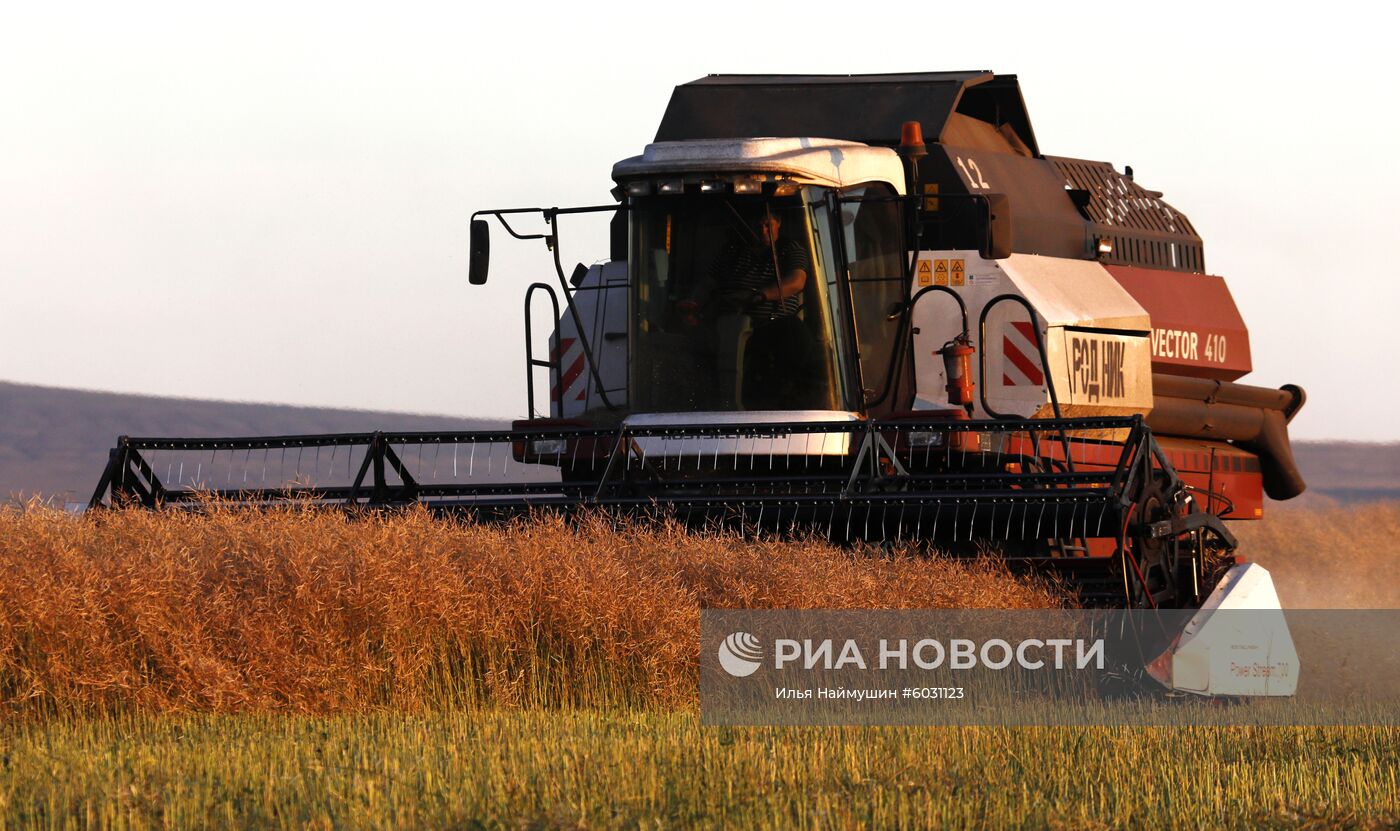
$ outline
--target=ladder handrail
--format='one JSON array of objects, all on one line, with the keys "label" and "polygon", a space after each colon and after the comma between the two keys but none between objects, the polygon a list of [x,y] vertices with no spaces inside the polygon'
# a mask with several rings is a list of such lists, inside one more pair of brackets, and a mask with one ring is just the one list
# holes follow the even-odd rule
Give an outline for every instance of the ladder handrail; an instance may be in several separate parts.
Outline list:
[{"label": "ladder handrail", "polygon": [[[554,331],[557,333],[560,319],[560,307],[557,296],[551,285],[537,281],[528,287],[524,299],[526,369],[527,391],[527,416],[532,419],[538,417],[535,405],[534,369],[541,367],[551,369],[551,383],[556,383],[560,370],[560,356],[555,351],[550,360],[541,361],[535,358],[533,350],[534,345],[531,308],[534,292],[543,289],[548,295],[553,311]],[[556,351],[558,347],[557,334],[554,337]]]}]

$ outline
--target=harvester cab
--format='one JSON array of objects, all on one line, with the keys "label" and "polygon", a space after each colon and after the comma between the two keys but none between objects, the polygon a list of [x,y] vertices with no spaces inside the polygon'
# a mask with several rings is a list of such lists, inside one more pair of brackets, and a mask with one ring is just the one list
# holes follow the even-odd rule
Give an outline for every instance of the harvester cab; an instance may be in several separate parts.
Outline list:
[{"label": "harvester cab", "polygon": [[[777,413],[843,418],[890,410],[894,396],[875,390],[886,387],[907,297],[903,162],[893,149],[819,138],[741,138],[653,143],[642,155],[616,164],[618,204],[613,260],[584,270],[558,285],[570,307],[551,339],[549,418],[602,423],[624,416],[723,414],[731,421],[770,420]],[[529,406],[532,416],[540,412],[532,392]],[[509,212],[481,212],[505,219]],[[479,240],[488,230],[475,224]]]},{"label": "harvester cab", "polygon": [[[1252,368],[1247,331],[1223,279],[1206,273],[1202,241],[1185,215],[1136,182],[1132,169],[1041,153],[1015,76],[957,72],[869,76],[711,76],[676,88],[653,142],[613,167],[613,201],[592,207],[483,209],[471,221],[470,282],[487,281],[493,224],[514,239],[543,241],[553,254],[555,279],[525,288],[527,416],[507,431],[203,440],[121,439],[92,502],[188,503],[199,490],[259,503],[299,494],[348,505],[421,503],[486,519],[585,508],[667,514],[693,525],[725,524],[751,534],[813,529],[837,541],[917,539],[954,551],[992,546],[1010,559],[1058,570],[1090,605],[1201,609],[1192,626],[1195,652],[1238,647],[1212,641],[1211,610],[1277,602],[1265,571],[1237,563],[1227,521],[1261,518],[1265,495],[1284,500],[1303,491],[1287,439],[1287,424],[1305,400],[1299,388],[1266,389],[1236,383]],[[560,225],[585,212],[612,217],[610,259],[565,272]],[[532,307],[547,300],[555,325],[545,349],[532,329]],[[189,482],[175,457],[202,452],[226,485],[210,484],[199,461]],[[1228,678],[1207,675],[1194,692],[1239,692]],[[269,453],[298,460],[266,484]],[[536,375],[549,373],[547,403],[536,393]],[[308,477],[299,460],[314,448],[318,465]],[[1287,638],[1286,626],[1244,636]]]}]

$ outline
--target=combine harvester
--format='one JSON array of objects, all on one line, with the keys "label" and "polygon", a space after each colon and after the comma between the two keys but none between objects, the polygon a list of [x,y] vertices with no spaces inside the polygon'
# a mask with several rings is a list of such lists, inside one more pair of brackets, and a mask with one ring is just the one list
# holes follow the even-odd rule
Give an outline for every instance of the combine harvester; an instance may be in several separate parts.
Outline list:
[{"label": "combine harvester", "polygon": [[[676,88],[653,143],[613,167],[613,202],[591,207],[478,211],[471,221],[470,283],[487,282],[490,221],[518,240],[542,240],[552,252],[557,279],[525,290],[528,414],[505,432],[363,434],[220,439],[120,438],[90,505],[193,506],[205,493],[252,505],[308,497],[343,506],[427,505],[493,521],[534,510],[666,513],[695,526],[720,523],[757,533],[815,529],[835,541],[920,539],[953,551],[986,547],[1072,578],[1087,605],[1202,610],[1151,671],[1168,686],[1213,694],[1290,694],[1288,681],[1243,679],[1212,669],[1227,647],[1293,654],[1285,624],[1248,632],[1211,617],[1215,608],[1279,608],[1267,571],[1238,560],[1226,520],[1258,520],[1265,496],[1288,500],[1305,488],[1288,446],[1287,425],[1305,401],[1301,388],[1268,389],[1236,383],[1252,369],[1247,331],[1223,279],[1206,273],[1202,242],[1185,216],[1108,163],[1042,155],[1015,76],[962,72],[871,76],[711,76]],[[559,228],[565,216],[611,213],[611,259],[565,272]],[[531,325],[544,300],[554,321],[546,355]],[[548,370],[548,416],[536,409],[535,376]]]}]

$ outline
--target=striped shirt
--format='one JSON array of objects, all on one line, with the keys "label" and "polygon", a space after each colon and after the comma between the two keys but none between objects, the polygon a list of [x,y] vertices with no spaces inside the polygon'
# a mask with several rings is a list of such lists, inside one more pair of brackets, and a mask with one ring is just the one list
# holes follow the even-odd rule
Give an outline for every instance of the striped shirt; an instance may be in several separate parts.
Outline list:
[{"label": "striped shirt", "polygon": [[[779,239],[776,245],[776,252],[767,245],[760,243],[744,245],[733,243],[719,256],[713,275],[715,284],[721,288],[745,288],[764,290],[779,285],[774,271],[775,258],[783,276],[801,269],[810,276],[810,259],[804,247],[792,239]],[[798,291],[780,301],[763,301],[750,306],[747,312],[755,317],[784,318],[795,314],[802,309],[802,292]]]}]

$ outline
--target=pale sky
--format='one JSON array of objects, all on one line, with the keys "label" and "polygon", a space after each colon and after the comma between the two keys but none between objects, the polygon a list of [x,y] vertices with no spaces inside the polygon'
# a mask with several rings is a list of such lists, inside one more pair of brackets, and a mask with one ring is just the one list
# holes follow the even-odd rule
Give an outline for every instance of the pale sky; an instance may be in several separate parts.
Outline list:
[{"label": "pale sky", "polygon": [[[418,5],[238,3],[217,12],[190,4],[7,4],[0,10],[0,380],[142,393],[479,416],[520,416],[525,408],[521,299],[526,284],[555,278],[544,246],[493,238],[492,282],[483,289],[466,283],[467,217],[476,208],[607,203],[612,162],[639,152],[653,135],[673,86],[710,73],[842,73],[976,69],[1018,74],[1043,152],[1133,165],[1138,180],[1188,215],[1204,238],[1208,271],[1226,276],[1251,332],[1255,371],[1244,382],[1304,385],[1310,402],[1292,426],[1294,437],[1400,441],[1394,339],[1398,300],[1394,201],[1400,192],[1391,19],[1373,5],[1330,3],[1305,13],[1280,4],[1070,4],[723,3]],[[607,257],[603,225],[563,228],[565,268]]]}]

